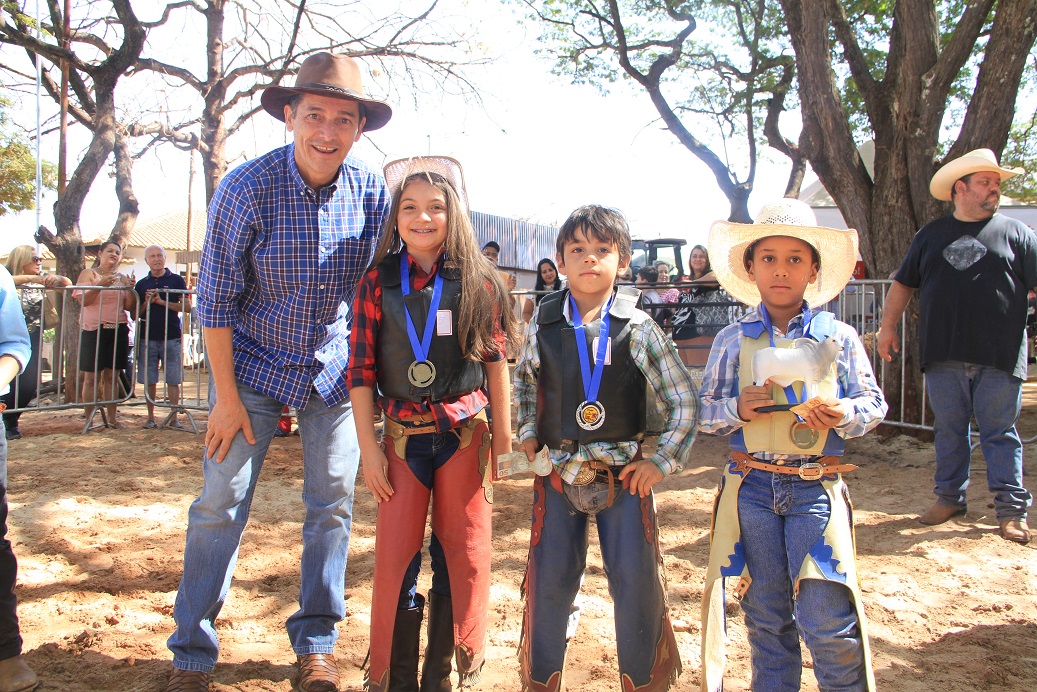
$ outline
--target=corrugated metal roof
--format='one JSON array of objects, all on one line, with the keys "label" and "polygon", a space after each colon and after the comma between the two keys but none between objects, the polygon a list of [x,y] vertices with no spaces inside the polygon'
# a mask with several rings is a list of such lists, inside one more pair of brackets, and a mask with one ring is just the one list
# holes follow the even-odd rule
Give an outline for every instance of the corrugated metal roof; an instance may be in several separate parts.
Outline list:
[{"label": "corrugated metal roof", "polygon": [[[137,224],[127,241],[127,246],[144,248],[154,244],[163,247],[167,252],[187,250],[187,208]],[[200,249],[205,235],[207,219],[206,209],[193,209],[191,222],[192,228],[192,249]]]}]

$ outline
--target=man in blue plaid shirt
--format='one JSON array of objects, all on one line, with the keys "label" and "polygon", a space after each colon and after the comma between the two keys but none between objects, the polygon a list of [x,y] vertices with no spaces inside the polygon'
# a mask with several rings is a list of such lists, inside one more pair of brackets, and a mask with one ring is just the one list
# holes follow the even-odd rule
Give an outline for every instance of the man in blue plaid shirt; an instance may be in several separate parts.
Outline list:
[{"label": "man in blue plaid shirt", "polygon": [[263,92],[262,105],[293,133],[294,142],[236,168],[222,180],[211,203],[198,283],[197,312],[203,326],[210,372],[210,411],[203,458],[204,488],[190,508],[182,578],[173,610],[177,628],[167,642],[175,658],[167,691],[205,691],[219,652],[214,622],[226,597],[260,469],[285,404],[297,408],[303,447],[305,505],[299,609],[287,619],[288,635],[299,662],[299,688],[305,692],[338,691],[338,671],[333,655],[337,637],[336,624],[345,617],[344,583],[359,449],[345,379],[351,306],[358,283],[367,267],[390,199],[381,176],[346,156],[363,132],[383,127],[393,113],[387,104],[364,97],[358,63],[346,56],[319,53],[302,62],[294,88],[272,87]]}]

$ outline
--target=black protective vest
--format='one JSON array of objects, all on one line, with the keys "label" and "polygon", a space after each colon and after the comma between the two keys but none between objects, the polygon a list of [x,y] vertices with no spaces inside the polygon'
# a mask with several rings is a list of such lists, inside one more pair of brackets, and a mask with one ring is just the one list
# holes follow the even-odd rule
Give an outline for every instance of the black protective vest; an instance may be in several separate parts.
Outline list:
[{"label": "black protective vest", "polygon": [[439,310],[450,310],[452,318],[452,336],[440,336],[434,332],[428,355],[436,370],[436,378],[429,387],[419,388],[411,384],[407,375],[408,368],[415,358],[407,332],[405,302],[420,341],[427,319],[436,319],[428,315],[435,281],[430,280],[422,291],[414,291],[404,298],[401,288],[400,254],[389,254],[378,266],[379,278],[382,291],[382,314],[377,342],[376,378],[382,396],[401,401],[419,402],[427,398],[437,401],[466,394],[483,387],[485,378],[484,368],[481,362],[465,358],[459,343],[458,328],[458,308],[461,290],[459,269],[445,266],[441,259],[439,271],[444,279]]},{"label": "black protective vest", "polygon": [[[631,357],[629,344],[630,326],[652,318],[636,308],[641,292],[629,287],[620,287],[610,309],[611,362],[604,367],[597,401],[605,407],[605,423],[596,430],[583,430],[577,423],[576,410],[585,399],[574,327],[565,320],[562,308],[569,295],[567,289],[545,296],[540,306],[537,336],[540,358],[537,394],[537,440],[553,449],[575,452],[576,446],[596,442],[619,442],[640,440],[646,431],[646,379]],[[585,327],[589,356],[593,359],[593,341],[600,331],[602,324],[600,318]]]}]

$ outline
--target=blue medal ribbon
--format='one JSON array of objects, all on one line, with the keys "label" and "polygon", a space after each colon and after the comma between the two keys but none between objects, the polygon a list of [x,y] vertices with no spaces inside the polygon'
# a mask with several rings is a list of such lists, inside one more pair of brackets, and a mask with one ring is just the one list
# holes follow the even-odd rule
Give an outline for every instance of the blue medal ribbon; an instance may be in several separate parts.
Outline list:
[{"label": "blue medal ribbon", "polygon": [[[411,315],[405,304],[405,318],[408,336],[416,361],[427,361],[432,339],[436,317],[441,300],[443,283],[444,279],[441,271],[437,271],[433,287],[433,293],[423,334],[419,343],[416,329]],[[404,296],[409,295],[411,291],[409,275],[409,267],[408,254],[405,249],[400,256],[401,289]]]},{"label": "blue medal ribbon", "polygon": [[[772,321],[766,307],[761,302],[759,310],[772,347],[775,346]],[[805,337],[812,316],[809,308],[805,301],[802,306],[801,311],[803,318],[803,332]],[[791,384],[783,388],[788,402],[794,405],[799,403],[797,394]],[[804,420],[797,414],[797,419],[801,422]]]},{"label": "blue medal ribbon", "polygon": [[599,341],[592,372],[589,360],[589,350],[586,342],[585,331],[581,315],[575,301],[570,293],[569,298],[573,324],[575,332],[578,355],[581,367],[582,379],[586,401],[591,402],[597,401],[608,346],[610,319],[609,310],[614,299],[612,297],[602,309],[602,327],[598,337]]}]

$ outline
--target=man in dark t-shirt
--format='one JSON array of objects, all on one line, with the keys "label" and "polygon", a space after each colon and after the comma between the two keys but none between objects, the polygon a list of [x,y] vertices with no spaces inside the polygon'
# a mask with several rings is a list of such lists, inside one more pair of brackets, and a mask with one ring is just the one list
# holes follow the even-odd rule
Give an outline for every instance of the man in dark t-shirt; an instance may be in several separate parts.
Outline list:
[{"label": "man in dark t-shirt", "polygon": [[145,428],[156,428],[155,405],[160,362],[164,365],[167,399],[174,408],[169,423],[174,428],[183,429],[177,415],[182,377],[182,331],[180,315],[187,297],[184,293],[170,293],[171,289],[186,290],[186,284],[182,277],[166,268],[166,257],[164,249],[156,244],[145,248],[145,260],[150,269],[149,273],[136,283],[135,288],[139,298],[138,334],[136,344],[137,382],[146,386],[148,418]]},{"label": "man in dark t-shirt", "polygon": [[1027,375],[1027,350],[1025,332],[1028,291],[1037,285],[1037,238],[1025,224],[996,213],[1000,200],[1000,182],[1023,171],[1000,168],[992,151],[981,148],[948,163],[932,178],[930,189],[935,198],[953,202],[954,213],[926,224],[916,235],[887,295],[877,346],[879,354],[888,362],[897,348],[896,327],[916,290],[919,297],[919,351],[928,397],[933,410],[936,454],[935,501],[918,519],[924,525],[937,525],[966,512],[966,492],[970,475],[970,419],[975,416],[1002,537],[1025,545],[1031,539],[1025,518],[1032,498],[1024,486],[1022,445],[1015,426],[1021,409],[1021,389]]}]

